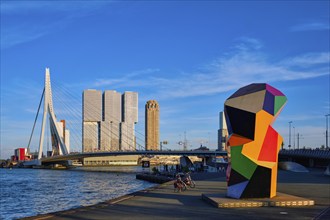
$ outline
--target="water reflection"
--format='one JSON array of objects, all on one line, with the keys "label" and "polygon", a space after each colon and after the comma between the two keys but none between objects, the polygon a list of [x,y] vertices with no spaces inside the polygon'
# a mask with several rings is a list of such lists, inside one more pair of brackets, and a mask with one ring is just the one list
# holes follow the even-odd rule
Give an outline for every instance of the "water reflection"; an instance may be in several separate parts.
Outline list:
[{"label": "water reflection", "polygon": [[[0,213],[1,219],[12,219],[59,211],[81,206],[86,206],[91,205],[127,194],[136,191],[155,185],[135,179],[135,173],[92,172],[80,172],[69,170],[54,170],[32,169],[0,169],[1,193],[0,202],[1,206]],[[101,171],[108,171],[106,168]]]}]

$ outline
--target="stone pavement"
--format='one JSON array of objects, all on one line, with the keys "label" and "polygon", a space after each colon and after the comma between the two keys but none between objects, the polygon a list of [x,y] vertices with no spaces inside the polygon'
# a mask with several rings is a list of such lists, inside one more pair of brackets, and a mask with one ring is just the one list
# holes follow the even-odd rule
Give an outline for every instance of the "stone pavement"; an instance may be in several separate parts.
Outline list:
[{"label": "stone pavement", "polygon": [[323,175],[323,170],[314,169],[309,173],[296,173],[288,171],[279,171],[278,176],[278,184],[277,191],[296,196],[307,198],[315,201],[315,206],[293,207],[266,207],[232,208],[217,208],[203,201],[201,195],[206,194],[225,193],[226,189],[226,185],[225,178],[223,173],[199,175],[200,176],[192,176],[196,181],[197,187],[180,193],[173,192],[173,183],[166,183],[150,189],[141,191],[113,200],[108,201],[97,205],[43,215],[27,218],[25,219],[58,219],[60,220],[71,219],[151,219],[155,220],[168,219],[271,219],[330,219],[330,177]]}]

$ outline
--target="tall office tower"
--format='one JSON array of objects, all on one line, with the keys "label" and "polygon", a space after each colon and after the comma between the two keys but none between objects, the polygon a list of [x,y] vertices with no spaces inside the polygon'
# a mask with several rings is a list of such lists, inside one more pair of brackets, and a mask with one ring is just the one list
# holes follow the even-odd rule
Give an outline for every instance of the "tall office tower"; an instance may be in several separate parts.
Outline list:
[{"label": "tall office tower", "polygon": [[145,146],[146,150],[159,150],[159,106],[156,100],[148,100],[145,106]]},{"label": "tall office tower", "polygon": [[218,131],[218,150],[226,151],[227,145],[228,132],[225,117],[224,112],[220,112],[219,115],[219,127],[220,129]]},{"label": "tall office tower", "polygon": [[[106,124],[107,129],[104,134],[106,134],[107,134],[109,139],[110,145],[108,146],[110,151],[117,151],[119,150],[120,142],[120,124],[122,120],[122,101],[121,94],[113,90],[108,90],[103,93],[103,120],[107,125]],[[103,136],[106,137],[105,135]]]},{"label": "tall office tower", "polygon": [[134,92],[125,92],[122,96],[122,122],[120,127],[121,129],[120,137],[121,141],[121,150],[135,150],[136,148],[136,144],[135,137],[134,133],[135,125],[138,121],[138,93]]},{"label": "tall office tower", "polygon": [[83,134],[82,136],[83,152],[88,152],[98,150],[100,150],[100,130],[102,118],[102,95],[101,91],[93,90],[85,90],[83,93],[82,107],[83,121]]}]

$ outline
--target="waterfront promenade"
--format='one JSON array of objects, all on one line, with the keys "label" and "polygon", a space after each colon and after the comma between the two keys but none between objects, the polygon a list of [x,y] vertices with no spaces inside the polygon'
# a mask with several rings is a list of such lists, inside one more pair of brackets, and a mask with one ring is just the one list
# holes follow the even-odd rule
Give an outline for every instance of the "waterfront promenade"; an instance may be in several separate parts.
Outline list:
[{"label": "waterfront promenade", "polygon": [[224,173],[210,173],[194,175],[192,176],[196,181],[197,187],[180,193],[174,193],[172,183],[167,183],[145,190],[92,206],[79,208],[50,214],[27,218],[24,219],[127,219],[211,219],[312,219],[330,219],[330,177],[323,175],[324,169],[313,169],[308,173],[297,173],[279,170],[278,177],[278,192],[279,192],[314,200],[315,206],[295,207],[267,207],[245,208],[216,208],[202,200],[201,193],[226,193],[226,185]]}]

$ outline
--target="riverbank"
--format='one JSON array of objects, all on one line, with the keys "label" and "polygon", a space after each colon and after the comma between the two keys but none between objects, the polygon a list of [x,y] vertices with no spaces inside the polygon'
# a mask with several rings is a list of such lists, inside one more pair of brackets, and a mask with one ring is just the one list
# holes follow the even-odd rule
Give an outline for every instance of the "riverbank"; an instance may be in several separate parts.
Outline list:
[{"label": "riverbank", "polygon": [[278,174],[278,192],[279,192],[312,199],[316,202],[314,206],[294,208],[292,207],[271,207],[249,208],[215,208],[202,200],[201,194],[212,193],[225,193],[227,188],[224,173],[203,173],[192,176],[195,180],[196,184],[196,188],[190,189],[181,193],[174,193],[172,182],[165,183],[160,185],[115,199],[100,203],[96,205],[43,215],[27,218],[24,219],[57,219],[61,220],[78,219],[161,219],[217,219],[221,218],[228,219],[312,219],[329,219],[330,215],[330,188],[329,186],[330,180],[329,176],[323,175],[324,170],[312,170],[308,173],[296,173],[280,170]]}]

